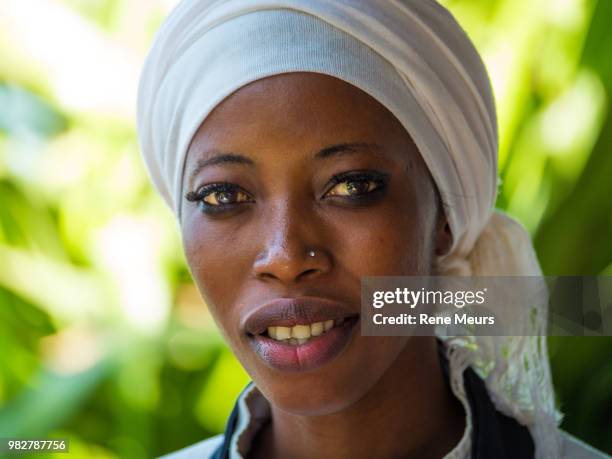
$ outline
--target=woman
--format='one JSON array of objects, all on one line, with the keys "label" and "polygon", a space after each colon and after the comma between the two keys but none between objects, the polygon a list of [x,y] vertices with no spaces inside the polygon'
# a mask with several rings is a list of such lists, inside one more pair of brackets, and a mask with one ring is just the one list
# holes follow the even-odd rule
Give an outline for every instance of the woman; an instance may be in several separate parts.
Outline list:
[{"label": "woman", "polygon": [[[396,1],[368,0],[183,0],[162,26],[144,68],[139,92],[138,125],[143,154],[154,184],[177,215],[190,271],[228,343],[254,381],[241,394],[224,433],[172,455],[177,458],[444,458],[594,458],[600,455],[558,429],[544,339],[540,338],[487,338],[438,340],[434,337],[365,337],[358,334],[361,277],[368,276],[451,274],[466,275],[527,275],[540,273],[528,236],[514,220],[492,210],[497,186],[497,130],[493,98],[484,65],[468,38],[446,10],[431,0]],[[523,333],[542,336],[540,328]]]}]

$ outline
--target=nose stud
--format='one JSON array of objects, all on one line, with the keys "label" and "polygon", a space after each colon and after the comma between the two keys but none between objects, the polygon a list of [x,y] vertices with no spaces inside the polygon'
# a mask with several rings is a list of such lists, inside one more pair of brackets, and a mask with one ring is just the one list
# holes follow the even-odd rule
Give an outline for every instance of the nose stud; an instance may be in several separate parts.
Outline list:
[{"label": "nose stud", "polygon": [[315,257],[315,255],[316,255],[314,250],[312,250],[308,252],[308,256],[311,257]]}]

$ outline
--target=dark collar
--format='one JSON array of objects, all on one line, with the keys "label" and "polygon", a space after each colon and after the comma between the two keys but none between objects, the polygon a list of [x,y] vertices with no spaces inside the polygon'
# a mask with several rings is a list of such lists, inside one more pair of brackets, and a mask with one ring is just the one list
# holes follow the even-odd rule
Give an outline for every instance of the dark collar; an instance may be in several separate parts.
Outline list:
[{"label": "dark collar", "polygon": [[[472,416],[472,432],[471,459],[534,459],[534,444],[531,436],[527,428],[519,424],[516,420],[497,411],[490,398],[483,381],[469,366],[464,372],[464,385]],[[211,457],[213,459],[229,459],[230,444],[238,423],[239,410],[237,402],[231,413],[226,426],[223,442]],[[445,378],[448,384],[448,362],[442,350],[444,346],[440,345],[440,358]],[[250,383],[242,392],[246,390],[254,383]]]},{"label": "dark collar", "polygon": [[[484,382],[470,366],[463,372],[465,392],[471,409],[472,419],[472,430],[471,459],[534,459],[534,444],[528,429],[520,424],[514,419],[503,414],[496,409],[490,398]],[[439,351],[443,372],[448,385],[449,377],[449,365],[440,344]]]}]

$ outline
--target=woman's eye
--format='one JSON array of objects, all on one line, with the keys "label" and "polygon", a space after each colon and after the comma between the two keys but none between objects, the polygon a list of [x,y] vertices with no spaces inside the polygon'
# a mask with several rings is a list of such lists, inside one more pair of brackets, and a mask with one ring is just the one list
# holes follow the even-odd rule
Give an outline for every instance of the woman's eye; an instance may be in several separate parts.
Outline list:
[{"label": "woman's eye", "polygon": [[328,191],[328,196],[354,196],[368,193],[377,189],[380,185],[379,183],[372,180],[348,180],[341,183],[336,184],[333,188]]},{"label": "woman's eye", "polygon": [[368,197],[375,193],[384,189],[388,180],[388,174],[369,172],[358,172],[352,173],[341,174],[332,178],[332,185],[326,193],[324,197],[356,198],[355,199]]},{"label": "woman's eye", "polygon": [[250,202],[250,196],[246,193],[242,191],[238,190],[223,190],[221,191],[211,191],[206,194],[202,199],[205,204],[213,206],[223,206],[235,204],[243,202]]},{"label": "woman's eye", "polygon": [[255,202],[251,195],[238,186],[230,183],[213,183],[202,187],[194,192],[189,192],[186,197],[188,201],[197,203],[203,211],[208,213],[221,212],[232,209],[241,204]]}]

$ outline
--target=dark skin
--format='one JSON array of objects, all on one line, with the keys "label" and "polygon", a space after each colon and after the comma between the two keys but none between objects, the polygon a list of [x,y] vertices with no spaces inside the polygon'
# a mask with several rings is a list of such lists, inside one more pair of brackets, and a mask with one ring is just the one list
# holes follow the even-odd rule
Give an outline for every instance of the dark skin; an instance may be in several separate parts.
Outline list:
[{"label": "dark skin", "polygon": [[[308,295],[334,299],[360,312],[360,279],[365,276],[434,274],[434,260],[450,250],[452,237],[430,175],[412,139],[396,118],[372,97],[353,86],[332,77],[310,73],[290,73],[262,79],[241,88],[216,107],[199,128],[188,151],[184,176],[181,226],[186,257],[195,281],[229,345],[272,408],[272,422],[257,436],[250,458],[312,458],[314,452],[328,452],[336,458],[441,458],[459,442],[464,429],[464,411],[443,380],[434,337],[363,337],[357,332],[336,359],[312,371],[287,373],[268,367],[248,345],[249,337],[241,326],[244,317],[256,307],[275,298]],[[316,257],[306,255],[315,249]]]}]

